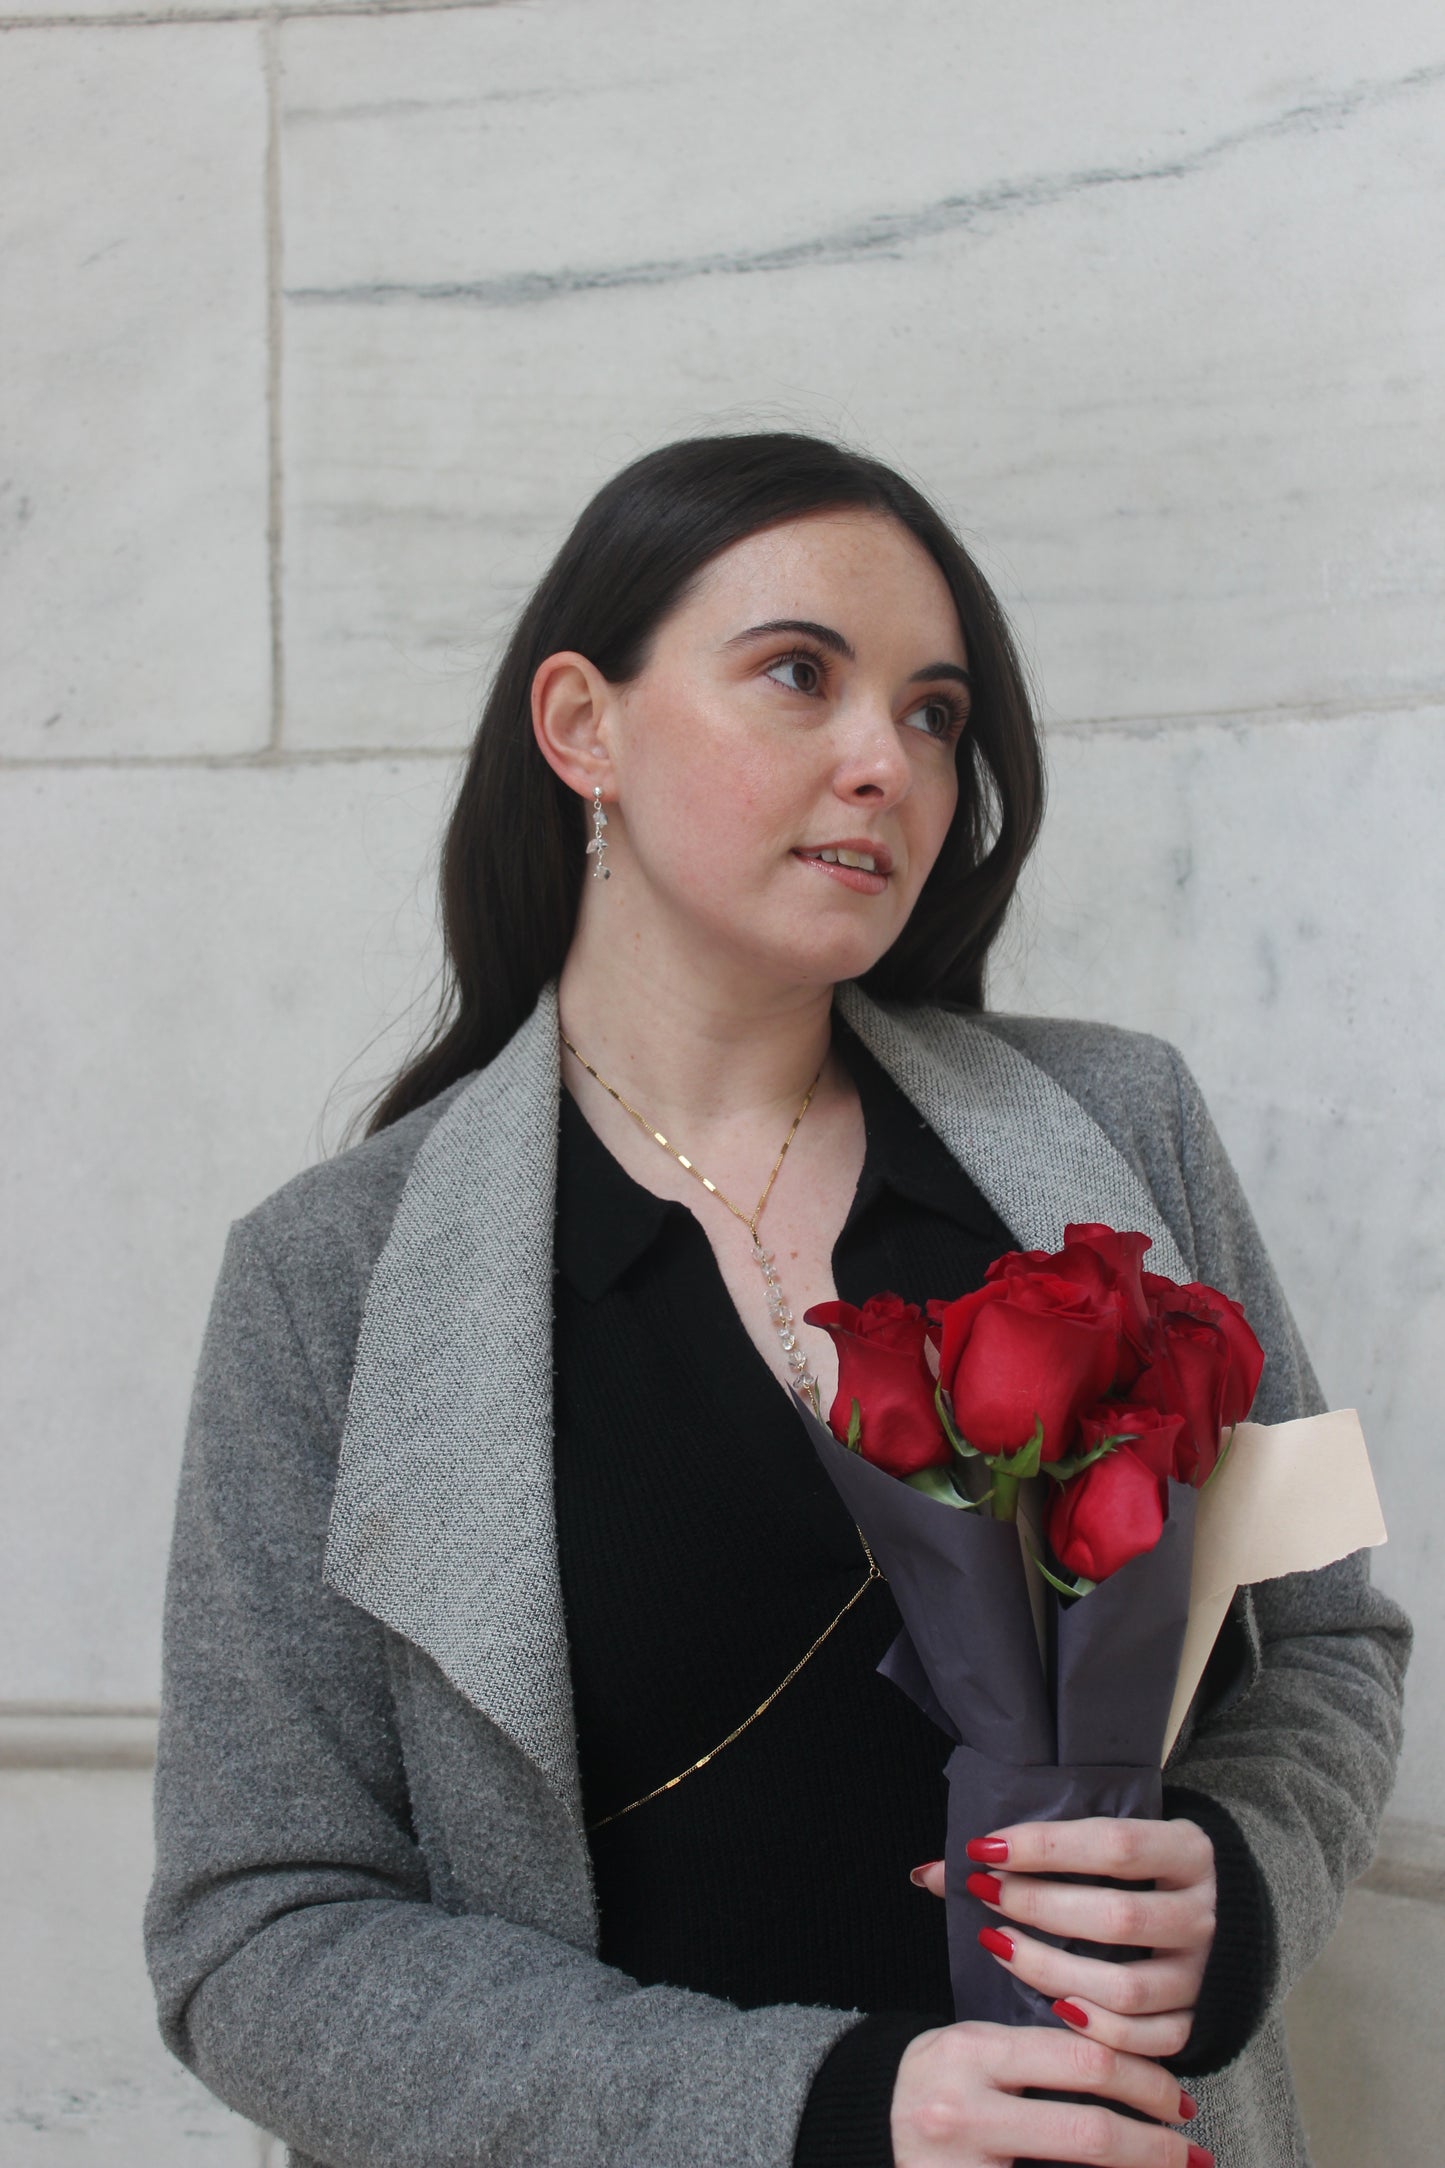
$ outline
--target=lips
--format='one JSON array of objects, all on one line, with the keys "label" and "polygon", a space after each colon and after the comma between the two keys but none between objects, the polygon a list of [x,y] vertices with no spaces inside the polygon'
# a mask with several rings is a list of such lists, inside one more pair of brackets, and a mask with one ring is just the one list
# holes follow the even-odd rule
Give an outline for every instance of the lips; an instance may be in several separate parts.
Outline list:
[{"label": "lips", "polygon": [[822,845],[797,847],[794,855],[886,877],[891,871],[893,862],[892,853],[881,843],[863,838],[852,838],[831,841]]}]

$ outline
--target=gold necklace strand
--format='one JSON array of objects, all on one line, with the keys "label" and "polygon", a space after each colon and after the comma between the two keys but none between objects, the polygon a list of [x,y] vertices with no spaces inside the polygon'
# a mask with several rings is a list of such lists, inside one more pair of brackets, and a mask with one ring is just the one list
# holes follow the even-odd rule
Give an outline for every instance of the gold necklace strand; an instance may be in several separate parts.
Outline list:
[{"label": "gold necklace strand", "polygon": [[780,1169],[818,1085],[827,1059],[826,1055],[804,1097],[751,1216],[736,1205],[580,1054],[580,1050],[559,1027],[559,1035],[581,1065],[645,1132],[748,1228],[753,1238],[753,1258],[762,1273],[771,1318],[793,1377],[793,1389],[808,1402],[814,1414],[822,1420],[820,1388],[794,1329],[795,1321],[775,1270],[775,1255],[763,1247],[757,1225]]},{"label": "gold necklace strand", "polygon": [[680,1785],[689,1776],[703,1769],[735,1741],[772,1706],[837,1628],[874,1582],[884,1578],[860,1528],[857,1532],[869,1565],[867,1577],[832,1621],[766,1699],[716,1746],[687,1768],[627,1805],[587,1825],[585,1833],[589,1836]]},{"label": "gold necklace strand", "polygon": [[[821,1420],[820,1388],[792,1331],[793,1317],[773,1269],[774,1257],[761,1245],[757,1224],[789,1147],[806,1112],[822,1074],[822,1065],[807,1091],[752,1215],[747,1215],[729,1199],[594,1068],[565,1033],[559,1035],[581,1065],[643,1129],[743,1223],[753,1235],[753,1257],[762,1270],[773,1320],[794,1376],[794,1387]],[[588,1836],[666,1793],[705,1767],[764,1715],[828,1639],[870,1587],[883,1577],[861,1528],[856,1530],[868,1565],[867,1577],[821,1634],[764,1701],[709,1752],[681,1772],[625,1806],[587,1826]]]}]

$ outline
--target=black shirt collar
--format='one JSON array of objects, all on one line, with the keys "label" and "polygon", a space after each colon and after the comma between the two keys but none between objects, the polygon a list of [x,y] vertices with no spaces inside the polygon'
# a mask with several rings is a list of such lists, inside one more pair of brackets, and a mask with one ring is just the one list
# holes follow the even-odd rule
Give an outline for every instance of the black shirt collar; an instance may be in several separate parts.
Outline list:
[{"label": "black shirt collar", "polygon": [[[556,1265],[571,1286],[588,1301],[600,1300],[669,1228],[688,1222],[689,1207],[655,1194],[628,1174],[593,1130],[569,1091],[562,1089],[560,1110]],[[909,1100],[835,1008],[832,1038],[858,1089],[867,1134],[864,1163],[845,1226],[851,1227],[888,1190],[987,1237],[998,1225],[976,1187]]]}]

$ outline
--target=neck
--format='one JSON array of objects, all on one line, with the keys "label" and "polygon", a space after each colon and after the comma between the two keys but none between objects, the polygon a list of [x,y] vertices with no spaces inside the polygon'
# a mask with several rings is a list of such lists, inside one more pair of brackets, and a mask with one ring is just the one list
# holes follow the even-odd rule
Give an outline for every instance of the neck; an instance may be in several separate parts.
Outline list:
[{"label": "neck", "polygon": [[[711,1126],[790,1118],[827,1056],[831,1032],[832,985],[770,985],[741,961],[680,956],[665,943],[632,939],[614,926],[600,939],[593,915],[585,910],[559,979],[560,1026],[590,1064],[658,1126],[697,1138]],[[583,1073],[564,1055],[569,1084],[575,1093]]]}]

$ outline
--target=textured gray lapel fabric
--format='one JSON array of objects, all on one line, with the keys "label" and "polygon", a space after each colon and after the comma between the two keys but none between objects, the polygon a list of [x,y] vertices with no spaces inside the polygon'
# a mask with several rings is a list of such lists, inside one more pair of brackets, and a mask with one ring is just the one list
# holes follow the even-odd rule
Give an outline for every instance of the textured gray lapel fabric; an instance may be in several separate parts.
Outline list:
[{"label": "textured gray lapel fabric", "polygon": [[931,1009],[903,1020],[871,1000],[853,984],[837,988],[837,1007],[975,1181],[1024,1247],[1057,1250],[1071,1221],[1094,1221],[1151,1235],[1150,1269],[1182,1281],[1191,1277],[1175,1241],[1148,1190],[1086,1110],[1040,1067],[973,1018]]},{"label": "textured gray lapel fabric", "polygon": [[[454,1685],[541,1769],[577,1818],[580,1794],[552,1490],[552,1267],[559,1065],[556,987],[550,984],[502,1054],[461,1091],[421,1147],[366,1298],[324,1568],[332,1587],[428,1653]],[[1057,1248],[1068,1220],[1099,1220],[1152,1235],[1151,1266],[1176,1278],[1190,1275],[1145,1185],[1082,1105],[1025,1055],[971,1019],[930,1010],[901,1020],[849,985],[836,998],[847,1019],[1026,1247]]]},{"label": "textured gray lapel fabric", "polygon": [[341,1449],[325,1564],[329,1585],[428,1653],[456,1687],[536,1762],[578,1816],[580,1797],[552,1494],[552,1279],[559,1069],[555,992],[550,988],[500,1055],[463,1090],[423,1143],[368,1291]]}]

